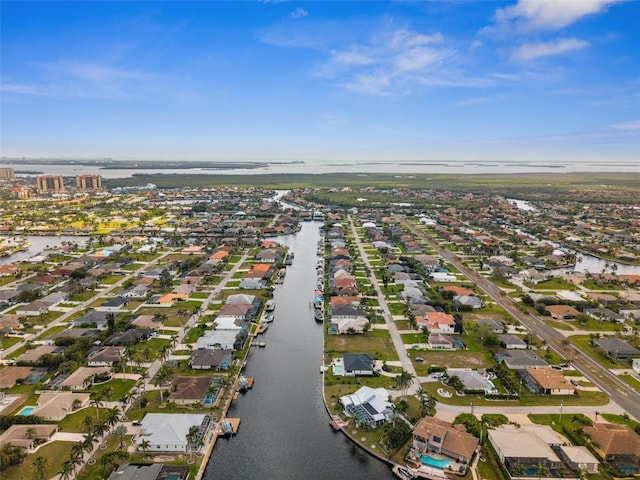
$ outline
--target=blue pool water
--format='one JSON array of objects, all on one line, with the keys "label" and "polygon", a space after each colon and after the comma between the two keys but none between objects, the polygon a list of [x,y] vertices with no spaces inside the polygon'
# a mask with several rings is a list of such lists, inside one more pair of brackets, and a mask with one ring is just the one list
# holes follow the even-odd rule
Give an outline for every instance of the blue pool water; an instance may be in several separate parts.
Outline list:
[{"label": "blue pool water", "polygon": [[428,455],[421,455],[420,459],[422,464],[429,466],[437,468],[444,469],[450,465],[450,461],[446,459],[437,459],[432,457]]},{"label": "blue pool water", "polygon": [[27,416],[31,414],[35,409],[37,407],[24,407],[18,414],[18,415],[23,416]]},{"label": "blue pool water", "polygon": [[343,373],[343,367],[340,365],[334,365],[333,367],[333,371],[335,375],[342,375]]}]

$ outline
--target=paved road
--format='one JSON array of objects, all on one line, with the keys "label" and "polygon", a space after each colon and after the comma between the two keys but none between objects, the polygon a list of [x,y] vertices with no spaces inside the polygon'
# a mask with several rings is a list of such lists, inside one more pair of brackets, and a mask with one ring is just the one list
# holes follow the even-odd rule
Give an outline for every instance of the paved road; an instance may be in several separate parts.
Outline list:
[{"label": "paved road", "polygon": [[614,374],[577,348],[565,344],[565,336],[534,315],[526,315],[518,309],[511,298],[503,293],[500,288],[475,271],[465,266],[455,254],[443,248],[420,229],[403,217],[397,219],[432,248],[443,258],[450,263],[473,282],[507,312],[540,338],[545,341],[550,348],[563,358],[569,358],[575,368],[579,371],[590,381],[596,385],[631,416],[640,419],[640,394],[620,380]]},{"label": "paved road", "polygon": [[381,309],[394,346],[398,354],[400,363],[402,368],[413,375],[412,384],[405,391],[410,394],[415,394],[420,387],[420,382],[418,378],[413,364],[408,354],[403,342],[399,331],[394,321],[385,297],[375,276],[374,271],[357,232],[351,216],[348,217],[351,230],[361,257],[365,265],[370,270],[369,279],[376,292],[378,301]]}]

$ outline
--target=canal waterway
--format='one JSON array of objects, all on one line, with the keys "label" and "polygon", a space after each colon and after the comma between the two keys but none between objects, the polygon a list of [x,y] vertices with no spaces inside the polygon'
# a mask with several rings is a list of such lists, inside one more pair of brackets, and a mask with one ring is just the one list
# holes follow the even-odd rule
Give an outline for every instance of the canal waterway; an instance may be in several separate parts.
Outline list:
[{"label": "canal waterway", "polygon": [[357,447],[342,434],[331,430],[322,395],[322,375],[319,370],[322,363],[323,327],[315,322],[311,306],[316,280],[316,249],[320,235],[318,222],[305,222],[297,234],[273,239],[289,247],[295,255],[293,265],[287,268],[287,275],[283,284],[275,287],[274,298],[276,303],[275,318],[261,339],[267,343],[265,348],[252,347],[244,374],[255,379],[254,387],[232,404],[228,416],[242,418],[238,435],[229,439],[218,439],[204,476],[207,480],[241,478],[276,480],[288,479],[323,480],[342,478],[353,480],[384,480],[394,478],[388,466]]},{"label": "canal waterway", "polygon": [[84,236],[28,236],[27,239],[30,245],[27,250],[21,251],[5,257],[0,257],[0,264],[8,264],[28,259],[38,255],[43,252],[46,248],[51,248],[60,246],[64,242],[77,243],[81,245],[85,243],[88,237]]}]

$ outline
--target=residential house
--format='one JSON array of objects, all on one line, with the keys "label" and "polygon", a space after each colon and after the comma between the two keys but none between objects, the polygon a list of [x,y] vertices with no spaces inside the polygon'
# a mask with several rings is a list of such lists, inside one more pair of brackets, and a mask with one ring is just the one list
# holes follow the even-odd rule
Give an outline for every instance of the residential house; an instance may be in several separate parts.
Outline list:
[{"label": "residential house", "polygon": [[473,309],[478,309],[483,307],[483,302],[481,298],[474,295],[460,295],[453,297],[453,302],[458,305],[465,306],[469,307]]},{"label": "residential house", "polygon": [[510,349],[519,349],[524,350],[528,348],[527,343],[521,338],[515,335],[507,334],[502,334],[498,336],[498,339],[503,348]]},{"label": "residential house", "polygon": [[362,316],[358,317],[338,317],[336,318],[332,316],[328,326],[328,334],[352,334],[350,333],[358,334],[362,334],[366,327],[370,323],[368,319]]},{"label": "residential house", "polygon": [[105,301],[95,309],[99,311],[110,312],[116,313],[120,311],[120,309],[127,305],[130,301],[128,299],[119,296],[112,298]]},{"label": "residential house", "polygon": [[192,353],[189,364],[193,370],[206,370],[215,369],[226,370],[231,366],[233,361],[232,350],[230,349],[210,349],[206,350],[196,350]]},{"label": "residential house", "polygon": [[550,470],[574,470],[579,467],[590,473],[598,473],[598,460],[584,447],[566,446],[564,440],[550,427],[546,425],[527,424],[519,426],[511,424],[488,430],[488,439],[496,452],[500,460],[515,477],[519,471],[529,468],[536,469],[541,466]]},{"label": "residential house", "polygon": [[39,316],[44,314],[48,312],[51,305],[52,304],[38,300],[25,305],[21,306],[16,310],[16,314],[23,316]]},{"label": "residential house", "polygon": [[622,323],[624,320],[623,316],[607,308],[586,308],[583,312],[595,319],[601,321],[606,321],[618,323]]},{"label": "residential house", "polygon": [[139,343],[140,341],[149,339],[152,333],[152,330],[140,329],[129,329],[123,332],[117,332],[107,339],[107,343],[114,346],[122,346],[133,345]]},{"label": "residential house", "polygon": [[633,358],[640,357],[640,350],[639,350],[619,339],[614,337],[609,338],[605,337],[596,339],[593,343],[604,351],[607,355],[615,360],[625,360],[629,358]]},{"label": "residential house", "polygon": [[526,369],[549,368],[549,364],[543,359],[541,359],[533,350],[504,350],[496,353],[495,358],[498,363],[504,363],[509,369],[516,370]]},{"label": "residential house", "polygon": [[535,393],[550,395],[577,395],[577,389],[560,371],[553,369],[527,369],[520,372],[521,377],[528,388]]},{"label": "residential house", "polygon": [[413,430],[412,435],[412,450],[417,456],[434,452],[452,459],[463,464],[469,464],[479,443],[479,439],[466,432],[466,430],[462,424],[454,425],[448,422],[432,417],[424,417],[418,423]]},{"label": "residential house", "polygon": [[573,307],[569,305],[547,305],[546,309],[554,319],[570,319],[575,317],[581,313]]},{"label": "residential house", "polygon": [[46,392],[40,394],[36,402],[37,406],[30,414],[39,417],[46,421],[60,421],[68,415],[81,408],[88,406],[90,399],[90,394],[86,393],[60,392]]},{"label": "residential house", "polygon": [[442,312],[427,312],[423,315],[426,322],[426,327],[430,333],[437,333],[452,334],[456,333],[456,321],[452,315]]},{"label": "residential house", "polygon": [[185,377],[182,376],[174,378],[172,382],[168,399],[180,405],[188,405],[199,402],[203,402],[208,392],[211,381],[211,377],[187,376]]},{"label": "residential house", "polygon": [[207,415],[201,414],[173,414],[151,413],[143,417],[141,428],[141,434],[135,439],[139,449],[141,443],[146,440],[149,444],[148,450],[153,452],[158,451],[167,452],[184,453],[188,452],[187,437],[190,428],[194,426],[199,428],[203,433],[207,429],[209,420]]},{"label": "residential house", "polygon": [[215,349],[232,350],[234,347],[234,343],[239,331],[231,330],[214,330],[212,331],[205,331],[204,335],[196,340],[197,349]]},{"label": "residential house", "polygon": [[505,328],[505,321],[498,319],[486,318],[481,319],[476,319],[476,326],[488,325],[489,331],[490,333],[499,334],[503,333]]},{"label": "residential house", "polygon": [[92,351],[90,351],[88,355],[87,365],[90,367],[109,367],[119,362],[124,352],[125,348],[121,346],[105,346]]},{"label": "residential house", "polygon": [[428,350],[453,350],[457,349],[457,341],[448,335],[440,333],[429,334],[427,345]]},{"label": "residential house", "polygon": [[465,368],[449,368],[445,371],[449,377],[457,376],[464,386],[464,390],[478,392],[489,393],[495,390],[495,386],[488,379],[485,374],[473,369]]},{"label": "residential house", "polygon": [[23,354],[16,358],[16,362],[25,363],[30,363],[35,364],[39,362],[40,358],[44,355],[49,355],[62,354],[65,348],[54,345],[41,345],[34,348],[26,351]]},{"label": "residential house", "polygon": [[374,372],[374,357],[370,354],[365,354],[343,353],[344,376],[373,376]]},{"label": "residential house", "polygon": [[58,429],[57,425],[34,424],[32,425],[12,425],[0,435],[0,449],[6,445],[32,450],[36,446],[36,442],[49,441],[53,435]]},{"label": "residential house", "polygon": [[359,421],[368,424],[373,428],[390,420],[393,415],[393,406],[389,399],[389,394],[387,390],[383,388],[372,388],[367,386],[363,386],[354,393],[340,397],[340,401],[344,408],[345,413],[349,416],[355,416]]},{"label": "residential house", "polygon": [[624,465],[626,474],[640,473],[640,436],[627,425],[608,423],[595,423],[591,426],[584,427],[584,433],[590,437],[592,443],[597,445],[597,452],[607,461],[616,465]]},{"label": "residential house", "polygon": [[93,379],[95,375],[99,375],[110,374],[111,369],[108,367],[79,367],[60,384],[60,387],[71,390],[85,390],[91,387],[93,383]]},{"label": "residential house", "polygon": [[94,327],[100,330],[106,330],[108,327],[107,317],[111,313],[106,311],[100,311],[96,310],[87,313],[69,323],[74,327],[85,328]]},{"label": "residential house", "polygon": [[259,290],[265,287],[265,281],[259,278],[245,278],[240,281],[239,288],[245,290]]}]

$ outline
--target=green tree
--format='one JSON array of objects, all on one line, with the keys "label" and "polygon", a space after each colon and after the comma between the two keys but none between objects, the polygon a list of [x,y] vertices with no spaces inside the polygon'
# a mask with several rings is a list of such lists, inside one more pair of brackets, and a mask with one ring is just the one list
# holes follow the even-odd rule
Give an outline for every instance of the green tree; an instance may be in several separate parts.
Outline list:
[{"label": "green tree", "polygon": [[49,462],[48,458],[42,456],[38,456],[32,463],[32,468],[34,475],[34,480],[45,480],[46,476],[46,468]]}]

